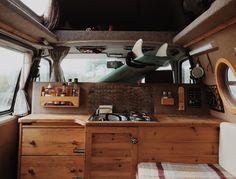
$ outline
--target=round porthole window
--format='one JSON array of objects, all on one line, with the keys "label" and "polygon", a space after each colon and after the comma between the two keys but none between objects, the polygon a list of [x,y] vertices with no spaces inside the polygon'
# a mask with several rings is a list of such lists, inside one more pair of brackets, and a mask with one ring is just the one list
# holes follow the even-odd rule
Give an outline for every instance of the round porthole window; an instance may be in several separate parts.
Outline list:
[{"label": "round porthole window", "polygon": [[236,71],[234,67],[228,60],[222,58],[218,60],[215,67],[215,71],[216,83],[218,89],[224,105],[231,113],[236,114]]}]

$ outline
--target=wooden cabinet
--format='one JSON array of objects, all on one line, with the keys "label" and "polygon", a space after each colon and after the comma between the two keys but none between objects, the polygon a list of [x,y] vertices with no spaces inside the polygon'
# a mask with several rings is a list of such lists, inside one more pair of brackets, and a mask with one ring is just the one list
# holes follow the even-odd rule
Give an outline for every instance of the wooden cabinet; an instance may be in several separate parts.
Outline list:
[{"label": "wooden cabinet", "polygon": [[216,126],[206,127],[200,126],[196,127],[190,126],[177,126],[169,127],[165,126],[149,127],[86,127],[86,169],[85,173],[86,179],[135,179],[136,167],[139,162],[165,162],[188,163],[218,163],[219,128]]},{"label": "wooden cabinet", "polygon": [[138,158],[139,162],[151,161],[160,162],[166,162],[189,163],[218,163],[218,152],[219,134],[218,127],[141,127],[139,130],[139,145],[138,152],[139,150]]},{"label": "wooden cabinet", "polygon": [[21,126],[20,165],[19,169],[20,173],[19,178],[22,179],[56,179],[60,178],[65,179],[80,179],[84,178],[84,165],[85,159],[84,155],[85,151],[85,133],[84,128],[76,124],[70,123],[63,125],[63,123],[51,124],[47,123],[35,124],[28,125],[23,123]]},{"label": "wooden cabinet", "polygon": [[137,160],[138,128],[132,127],[87,127],[86,130],[86,174],[85,172],[86,179],[134,179],[135,177]]}]

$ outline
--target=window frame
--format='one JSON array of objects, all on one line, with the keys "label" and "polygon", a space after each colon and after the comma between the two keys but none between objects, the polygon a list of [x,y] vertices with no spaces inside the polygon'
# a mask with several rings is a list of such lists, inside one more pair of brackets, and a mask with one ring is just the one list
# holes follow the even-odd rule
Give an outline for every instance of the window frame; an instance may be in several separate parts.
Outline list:
[{"label": "window frame", "polygon": [[29,7],[21,1],[19,0],[18,1],[14,1],[14,4],[20,8],[24,11],[30,16],[32,17],[37,21],[42,24],[44,20],[43,16],[40,16]]},{"label": "window frame", "polygon": [[215,67],[215,73],[216,83],[220,96],[222,99],[224,105],[227,110],[228,111],[233,114],[236,114],[236,100],[232,95],[228,87],[228,84],[226,83],[227,79],[227,74],[228,68],[230,68],[235,76],[236,76],[236,67],[231,64],[230,61],[224,58],[221,58],[217,60]]}]

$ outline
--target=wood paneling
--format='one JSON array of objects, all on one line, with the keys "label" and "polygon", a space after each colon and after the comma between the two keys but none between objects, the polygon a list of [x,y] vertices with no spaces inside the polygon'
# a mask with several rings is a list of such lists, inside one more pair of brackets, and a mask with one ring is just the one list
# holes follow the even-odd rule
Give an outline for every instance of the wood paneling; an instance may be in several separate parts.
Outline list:
[{"label": "wood paneling", "polygon": [[201,142],[199,143],[206,142],[214,142],[218,141],[218,128],[216,127],[141,127],[139,130],[139,140],[140,138],[139,144],[146,143],[163,142],[174,143],[195,142]]},{"label": "wood paneling", "polygon": [[[178,85],[172,84],[135,84],[113,83],[80,83],[79,85],[81,90],[80,101],[80,107],[76,108],[56,108],[51,109],[40,106],[40,102],[39,98],[41,94],[40,93],[41,88],[48,85],[48,83],[37,82],[33,84],[32,114],[89,114],[93,114],[100,104],[112,104],[115,108],[115,112],[121,112],[133,110],[134,111],[147,112],[151,114],[168,114],[191,115],[204,115],[208,114],[209,110],[207,104],[206,99],[203,95],[201,96],[202,106],[199,108],[194,108],[190,106],[186,105],[185,107],[185,111],[178,111],[178,104],[176,103],[172,106],[165,106],[161,105],[161,99],[163,92],[167,90],[172,92],[173,97],[177,102],[178,96]],[[199,85],[189,85],[185,84],[187,85],[182,85],[186,92],[190,87],[192,88],[197,87],[202,89],[201,94],[205,94],[204,93],[204,86]],[[51,85],[58,85],[58,83],[54,83]]]},{"label": "wood paneling", "polygon": [[84,129],[82,128],[48,128],[26,127],[28,128],[23,128],[22,143],[22,155],[76,155],[78,154],[73,151],[76,149],[85,149],[84,142]]},{"label": "wood paneling", "polygon": [[0,118],[0,166],[0,178],[3,179],[11,179],[16,177],[17,162],[17,158],[18,130],[18,126],[16,117],[9,116],[5,116]]},{"label": "wood paneling", "polygon": [[21,161],[21,179],[70,179],[78,177],[83,177],[84,169],[84,156],[79,156],[75,157],[71,156],[22,156]]},{"label": "wood paneling", "polygon": [[217,127],[156,127],[150,128],[144,127],[139,129],[139,154],[138,158],[139,162],[147,161],[164,162],[190,163],[218,163],[218,150],[219,132]]},{"label": "wood paneling", "polygon": [[126,127],[88,127],[86,130],[86,178],[89,179],[107,178],[127,179],[131,179],[135,178],[137,159],[137,144],[133,144],[131,140],[137,138],[138,132],[137,134],[138,128]]}]

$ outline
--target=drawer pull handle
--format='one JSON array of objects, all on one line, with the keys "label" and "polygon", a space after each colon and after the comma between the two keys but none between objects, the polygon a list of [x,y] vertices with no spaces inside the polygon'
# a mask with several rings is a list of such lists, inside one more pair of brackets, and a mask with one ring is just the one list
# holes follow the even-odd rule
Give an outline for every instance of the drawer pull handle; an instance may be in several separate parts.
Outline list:
[{"label": "drawer pull handle", "polygon": [[73,150],[73,154],[74,153],[81,155],[84,155],[85,151],[86,150],[82,149],[74,148]]},{"label": "drawer pull handle", "polygon": [[133,144],[137,144],[138,143],[138,139],[135,137],[131,137],[131,143]]},{"label": "drawer pull handle", "polygon": [[72,179],[85,179],[82,177],[72,177]]},{"label": "drawer pull handle", "polygon": [[78,142],[74,140],[73,142],[72,140],[72,145],[78,145],[79,142]]},{"label": "drawer pull handle", "polygon": [[35,170],[34,172],[33,168],[29,168],[28,171],[28,173],[32,176],[36,175],[35,174]]},{"label": "drawer pull handle", "polygon": [[36,142],[33,140],[30,142],[28,143],[35,147],[36,146]]}]

